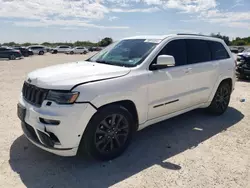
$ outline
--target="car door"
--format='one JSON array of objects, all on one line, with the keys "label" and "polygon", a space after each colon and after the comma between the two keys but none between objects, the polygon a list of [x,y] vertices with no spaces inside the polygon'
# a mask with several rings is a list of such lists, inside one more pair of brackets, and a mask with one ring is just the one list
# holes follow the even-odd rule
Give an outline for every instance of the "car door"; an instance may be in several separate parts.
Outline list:
[{"label": "car door", "polygon": [[4,58],[4,48],[1,48],[0,46],[0,58]]},{"label": "car door", "polygon": [[32,50],[34,54],[38,54],[38,47],[31,47],[31,51]]},{"label": "car door", "polygon": [[77,47],[76,49],[75,47],[75,53],[82,53],[81,50],[82,52],[82,48],[81,47]]},{"label": "car door", "polygon": [[[156,118],[169,114],[182,110],[191,106],[190,101],[189,103],[190,97],[189,93],[190,91],[190,82],[189,71],[190,67],[187,63],[186,42],[182,39],[176,39],[169,42],[162,50],[158,55],[172,55],[175,59],[175,67],[168,67],[161,69],[157,70],[153,70],[149,72],[149,77],[148,98],[149,102],[148,109],[148,120]],[[156,63],[156,57],[153,63]]]},{"label": "car door", "polygon": [[68,51],[70,49],[66,46],[64,46],[61,48],[61,52],[63,52],[63,53]]},{"label": "car door", "polygon": [[58,52],[63,52],[64,51],[64,47],[62,46],[61,45],[58,49]]},{"label": "car door", "polygon": [[8,48],[2,47],[0,51],[0,57],[3,58],[9,58],[10,54],[10,50]]},{"label": "car door", "polygon": [[207,102],[208,99],[216,81],[218,78],[218,62],[212,60],[212,54],[209,45],[208,41],[199,39],[188,39],[186,40],[187,46],[187,51],[188,63],[192,66],[190,70],[190,95],[191,93],[190,102],[194,105],[196,105],[201,104]]}]

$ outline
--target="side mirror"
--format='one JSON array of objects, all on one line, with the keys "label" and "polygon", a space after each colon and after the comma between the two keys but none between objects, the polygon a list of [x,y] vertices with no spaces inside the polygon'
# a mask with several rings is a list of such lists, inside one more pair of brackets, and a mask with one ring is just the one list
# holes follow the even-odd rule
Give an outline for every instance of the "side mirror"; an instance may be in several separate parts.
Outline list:
[{"label": "side mirror", "polygon": [[173,56],[167,55],[159,55],[157,58],[157,63],[155,64],[160,65],[171,66],[175,66],[175,60]]},{"label": "side mirror", "polygon": [[157,57],[157,61],[156,64],[152,64],[150,68],[150,70],[156,70],[165,68],[175,66],[175,60],[173,56],[167,55],[160,55]]}]

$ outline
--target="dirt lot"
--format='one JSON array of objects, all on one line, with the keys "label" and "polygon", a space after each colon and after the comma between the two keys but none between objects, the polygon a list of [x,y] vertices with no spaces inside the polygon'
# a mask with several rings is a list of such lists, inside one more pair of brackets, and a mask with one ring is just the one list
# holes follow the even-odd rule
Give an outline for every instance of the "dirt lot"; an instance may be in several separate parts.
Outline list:
[{"label": "dirt lot", "polygon": [[[51,188],[74,187],[117,187],[121,188],[136,187],[156,187],[163,188],[167,187],[204,188],[220,187],[225,188],[250,188],[250,82],[241,81],[236,83],[236,87],[231,99],[230,108],[223,116],[215,117],[206,114],[200,109],[163,122],[140,131],[127,151],[118,159],[108,162],[99,162],[88,159],[82,159],[78,157],[64,158],[56,156],[41,150],[30,144],[22,134],[20,123],[16,115],[16,107],[22,84],[28,72],[40,67],[84,59],[87,56],[79,55],[66,55],[62,54],[52,55],[47,54],[43,56],[36,56],[14,61],[0,60],[0,84],[1,88],[0,97],[0,149],[0,187],[32,187]],[[241,98],[246,98],[246,102],[240,102]]]}]

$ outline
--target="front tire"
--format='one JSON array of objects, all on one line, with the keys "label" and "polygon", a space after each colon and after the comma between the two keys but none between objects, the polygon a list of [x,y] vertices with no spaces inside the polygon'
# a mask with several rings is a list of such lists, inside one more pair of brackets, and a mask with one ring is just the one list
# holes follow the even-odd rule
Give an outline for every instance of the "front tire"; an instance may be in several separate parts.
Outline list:
[{"label": "front tire", "polygon": [[228,82],[222,82],[218,88],[212,101],[209,107],[208,106],[208,111],[213,114],[216,115],[221,115],[227,110],[230,100],[231,92],[231,88]]},{"label": "front tire", "polygon": [[128,146],[132,138],[132,136],[135,131],[135,123],[131,115],[127,109],[121,106],[115,105],[111,105],[106,107],[101,108],[91,119],[86,129],[81,142],[79,149],[81,151],[85,151],[91,156],[96,159],[103,160],[111,160],[117,157],[123,153]]}]

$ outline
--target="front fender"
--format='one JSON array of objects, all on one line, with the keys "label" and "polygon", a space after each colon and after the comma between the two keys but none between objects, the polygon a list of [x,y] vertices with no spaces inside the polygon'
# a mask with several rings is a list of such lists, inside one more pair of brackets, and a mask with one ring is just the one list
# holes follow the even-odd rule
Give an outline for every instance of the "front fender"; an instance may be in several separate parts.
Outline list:
[{"label": "front fender", "polygon": [[147,81],[147,76],[142,75],[136,78],[134,77],[128,77],[124,76],[119,78],[117,78],[81,85],[74,89],[74,91],[79,91],[80,95],[76,102],[89,102],[97,108],[101,107],[108,104],[121,101],[128,100],[132,101],[135,105],[138,113],[139,124],[144,123],[147,119],[148,106]]}]

